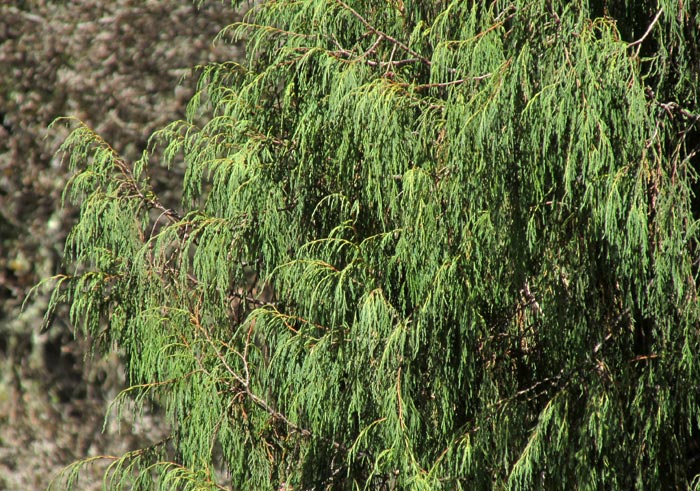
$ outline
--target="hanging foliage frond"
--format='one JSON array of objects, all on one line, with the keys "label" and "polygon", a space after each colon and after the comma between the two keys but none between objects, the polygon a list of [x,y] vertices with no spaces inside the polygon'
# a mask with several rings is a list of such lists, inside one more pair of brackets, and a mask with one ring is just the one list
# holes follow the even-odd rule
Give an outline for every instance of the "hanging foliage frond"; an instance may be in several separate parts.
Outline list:
[{"label": "hanging foliage frond", "polygon": [[131,166],[97,135],[80,123],[62,148],[74,173],[64,198],[81,205],[81,216],[65,247],[73,273],[59,277],[51,305],[68,301],[73,322],[100,341],[99,349],[120,349],[133,386],[123,397],[160,403],[173,430],[172,440],[159,451],[125,455],[109,470],[113,489],[668,489],[698,484],[700,431],[697,172],[700,137],[698,11],[693,2],[463,2],[283,1],[257,3],[243,23],[223,29],[221,37],[247,38],[247,62],[206,66],[186,121],[175,122],[154,135],[152,151],[186,163],[180,211],[164,206],[150,186],[148,156]]}]

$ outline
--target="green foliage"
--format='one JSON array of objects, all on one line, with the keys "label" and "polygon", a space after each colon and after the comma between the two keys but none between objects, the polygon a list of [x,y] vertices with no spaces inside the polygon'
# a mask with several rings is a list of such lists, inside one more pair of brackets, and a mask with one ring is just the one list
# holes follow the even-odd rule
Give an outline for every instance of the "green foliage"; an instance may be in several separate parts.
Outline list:
[{"label": "green foliage", "polygon": [[[81,216],[65,247],[75,272],[61,277],[52,302],[70,301],[72,320],[104,350],[121,350],[133,385],[123,397],[162,405],[173,428],[172,440],[152,450],[125,455],[112,469],[111,488],[156,489],[242,489],[666,489],[687,487],[697,474],[700,402],[696,179],[699,109],[698,8],[691,2],[445,2],[316,0],[262,2],[240,23],[222,31],[221,38],[246,36],[248,61],[206,66],[186,121],[175,122],[153,135],[151,151],[187,163],[181,212],[166,207],[150,189],[148,155],[131,167],[94,133],[80,123],[64,146],[75,173],[65,197],[81,205]],[[194,122],[201,113],[210,115],[203,126]]]}]

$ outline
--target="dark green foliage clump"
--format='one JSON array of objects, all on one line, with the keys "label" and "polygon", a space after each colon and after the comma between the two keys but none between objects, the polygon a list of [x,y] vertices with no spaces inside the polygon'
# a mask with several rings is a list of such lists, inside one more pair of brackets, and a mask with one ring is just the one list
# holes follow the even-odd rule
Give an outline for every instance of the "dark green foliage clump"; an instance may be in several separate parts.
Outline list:
[{"label": "dark green foliage clump", "polygon": [[[175,122],[153,135],[151,152],[186,161],[181,212],[164,206],[149,186],[148,156],[131,166],[86,126],[79,126],[64,145],[76,174],[66,191],[69,200],[81,203],[81,217],[66,246],[77,272],[60,278],[53,303],[68,299],[74,322],[94,337],[99,348],[123,351],[133,386],[123,396],[162,404],[174,429],[170,442],[121,458],[113,467],[112,484],[137,489],[555,489],[671,489],[697,485],[700,400],[696,177],[698,133],[698,13],[692,2],[500,2],[324,1],[262,3],[220,37],[247,36],[247,61],[206,67],[187,121]],[[204,125],[194,123],[203,110],[210,116]]]}]

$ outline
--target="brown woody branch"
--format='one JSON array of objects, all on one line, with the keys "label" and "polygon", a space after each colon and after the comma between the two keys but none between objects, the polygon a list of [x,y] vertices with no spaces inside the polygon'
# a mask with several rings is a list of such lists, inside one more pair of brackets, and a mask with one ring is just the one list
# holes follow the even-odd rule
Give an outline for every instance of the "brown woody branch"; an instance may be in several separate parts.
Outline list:
[{"label": "brown woody branch", "polygon": [[[416,85],[412,87],[414,91],[418,91],[425,90],[432,88],[442,88],[460,84],[473,81],[480,81],[488,78],[492,76],[492,73],[488,73],[483,75],[472,77],[464,78],[452,81],[447,82],[433,83],[426,84]],[[406,83],[399,83],[400,86],[405,87],[410,87],[410,84]]]},{"label": "brown woody branch", "polygon": [[[645,32],[642,37],[635,41],[629,44],[628,47],[631,47],[636,45],[640,45],[646,39],[651,32],[654,26],[657,22],[663,12],[663,7],[657,13]],[[637,49],[636,55],[639,55],[640,46]]]},{"label": "brown woody branch", "polygon": [[380,37],[388,41],[417,59],[422,63],[431,68],[432,63],[429,59],[412,49],[404,43],[372,26],[364,17],[342,0],[337,0],[335,1],[355,17],[369,30]]},{"label": "brown woody branch", "polygon": [[[247,356],[253,326],[251,325],[246,341],[246,345],[243,354],[231,348],[223,342],[221,344],[238,356],[243,364],[243,369],[244,375],[237,373],[228,362],[209,334],[208,330],[201,325],[198,316],[196,309],[190,318],[198,331],[202,333],[206,341],[214,351],[216,357],[231,376],[237,385],[235,389],[244,393],[254,404],[267,413],[275,420],[283,423],[293,433],[297,433],[303,437],[310,438],[314,436],[312,431],[293,422],[284,414],[276,409],[266,400],[253,392],[251,388],[250,369],[249,371]],[[346,453],[350,452],[350,448],[340,442],[321,436],[317,437],[321,439],[336,449]],[[370,458],[369,454],[362,452],[358,452],[358,456]]]},{"label": "brown woody branch", "polygon": [[100,147],[108,151],[113,158],[114,165],[122,175],[124,179],[122,183],[127,186],[134,196],[138,198],[150,208],[158,210],[162,212],[160,216],[164,216],[174,223],[183,218],[174,210],[166,207],[154,196],[149,196],[145,195],[139,186],[137,181],[129,164],[119,156],[118,152],[105,140],[85,124],[81,121],[78,121],[79,125],[89,132],[95,143]]}]

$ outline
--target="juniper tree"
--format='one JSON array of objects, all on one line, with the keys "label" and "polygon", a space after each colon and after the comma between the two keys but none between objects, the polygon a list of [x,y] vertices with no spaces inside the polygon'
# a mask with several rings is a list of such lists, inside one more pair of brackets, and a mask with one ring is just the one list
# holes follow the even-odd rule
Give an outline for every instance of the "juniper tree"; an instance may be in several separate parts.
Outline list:
[{"label": "juniper tree", "polygon": [[[106,482],[113,489],[659,489],[698,487],[700,434],[697,179],[699,57],[698,4],[691,2],[440,1],[263,1],[240,23],[223,29],[219,38],[247,38],[247,62],[205,66],[187,120],[174,122],[153,135],[149,151],[136,163],[127,162],[90,128],[78,123],[63,148],[75,173],[64,195],[80,206],[80,217],[65,246],[71,272],[57,277],[52,306],[67,302],[75,328],[94,339],[95,352],[120,351],[131,383],[117,403],[160,404],[172,426],[172,438],[115,459]],[[149,181],[149,154],[186,162],[180,205],[165,204]]]}]

